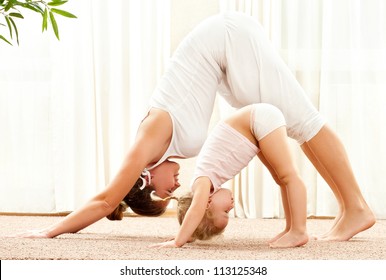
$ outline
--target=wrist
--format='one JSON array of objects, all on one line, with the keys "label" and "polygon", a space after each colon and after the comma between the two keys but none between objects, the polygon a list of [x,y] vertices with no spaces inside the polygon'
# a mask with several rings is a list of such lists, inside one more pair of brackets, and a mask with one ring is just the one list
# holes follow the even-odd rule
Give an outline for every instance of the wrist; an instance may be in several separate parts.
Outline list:
[{"label": "wrist", "polygon": [[175,246],[177,247],[181,247],[186,244],[186,241],[180,240],[176,238],[174,241]]},{"label": "wrist", "polygon": [[61,234],[57,225],[52,225],[52,226],[42,229],[40,232],[42,235],[48,238],[53,238]]},{"label": "wrist", "polygon": [[40,234],[45,237],[48,238],[53,238],[56,236],[48,229],[44,229],[40,231]]}]

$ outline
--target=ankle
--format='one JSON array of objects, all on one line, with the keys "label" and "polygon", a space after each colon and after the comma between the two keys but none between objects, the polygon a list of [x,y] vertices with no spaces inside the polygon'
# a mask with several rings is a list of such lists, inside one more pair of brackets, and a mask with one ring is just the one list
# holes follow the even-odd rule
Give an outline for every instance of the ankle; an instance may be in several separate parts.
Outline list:
[{"label": "ankle", "polygon": [[288,232],[289,234],[299,236],[308,235],[307,232],[307,231],[306,227],[299,227],[297,228],[291,228]]}]

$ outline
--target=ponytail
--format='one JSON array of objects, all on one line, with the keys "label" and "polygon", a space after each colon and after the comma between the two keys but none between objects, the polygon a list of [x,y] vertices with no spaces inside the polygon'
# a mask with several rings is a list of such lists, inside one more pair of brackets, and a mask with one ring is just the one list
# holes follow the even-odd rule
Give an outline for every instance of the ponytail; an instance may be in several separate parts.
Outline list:
[{"label": "ponytail", "polygon": [[112,213],[105,217],[111,220],[122,220],[124,212],[129,208],[135,213],[139,215],[146,216],[159,216],[163,214],[166,210],[168,200],[163,200],[157,196],[160,200],[153,200],[150,193],[155,192],[154,187],[151,185],[150,174],[145,170],[138,179],[130,191]]},{"label": "ponytail", "polygon": [[123,212],[125,212],[128,207],[126,203],[123,201],[120,202],[120,203],[112,213],[106,216],[109,220],[122,220],[123,218]]}]

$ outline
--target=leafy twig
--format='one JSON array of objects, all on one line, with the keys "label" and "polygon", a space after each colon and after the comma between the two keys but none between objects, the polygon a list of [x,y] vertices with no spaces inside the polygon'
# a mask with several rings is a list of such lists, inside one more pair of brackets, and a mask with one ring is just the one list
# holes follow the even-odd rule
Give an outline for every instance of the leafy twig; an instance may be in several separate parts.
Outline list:
[{"label": "leafy twig", "polygon": [[[69,18],[76,18],[76,16],[68,12],[61,9],[55,7],[61,6],[68,2],[67,0],[53,0],[49,1],[41,0],[0,0],[0,18],[3,17],[4,19],[4,23],[0,23],[0,40],[9,44],[12,45],[12,41],[16,36],[16,41],[19,46],[19,34],[15,20],[16,19],[24,19],[21,10],[23,9],[27,9],[39,14],[42,16],[42,32],[48,30],[48,22],[50,22],[55,35],[59,41],[60,39],[59,34],[59,30],[57,22],[55,16],[55,14],[63,16]],[[4,33],[3,35],[1,29],[5,27],[7,27],[9,32],[9,39],[6,38]]]}]

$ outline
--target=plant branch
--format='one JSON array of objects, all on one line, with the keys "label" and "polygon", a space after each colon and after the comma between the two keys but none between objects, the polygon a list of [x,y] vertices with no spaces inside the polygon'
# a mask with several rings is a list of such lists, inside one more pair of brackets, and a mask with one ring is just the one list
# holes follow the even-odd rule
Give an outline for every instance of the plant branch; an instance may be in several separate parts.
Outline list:
[{"label": "plant branch", "polygon": [[[23,9],[27,9],[39,14],[42,16],[42,32],[48,29],[48,23],[50,23],[56,37],[59,41],[59,30],[57,22],[55,16],[55,14],[70,18],[76,18],[76,16],[66,11],[56,8],[57,6],[61,6],[67,3],[67,0],[52,0],[48,1],[42,0],[0,0],[0,18],[2,17],[5,22],[3,23],[0,22],[0,40],[9,44],[12,45],[12,40],[16,40],[19,45],[19,34],[15,20],[16,19],[25,19],[21,12]],[[6,38],[3,33],[2,28],[8,28],[9,34],[9,39]]]}]

